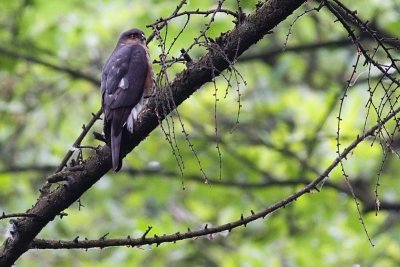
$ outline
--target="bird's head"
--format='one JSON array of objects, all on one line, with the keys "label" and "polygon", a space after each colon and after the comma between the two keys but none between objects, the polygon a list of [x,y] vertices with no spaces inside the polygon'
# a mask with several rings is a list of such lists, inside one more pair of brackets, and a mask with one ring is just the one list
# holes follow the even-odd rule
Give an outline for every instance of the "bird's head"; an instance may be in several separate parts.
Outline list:
[{"label": "bird's head", "polygon": [[141,29],[134,28],[134,29],[129,30],[122,33],[119,39],[119,44],[139,44],[146,45],[146,38],[143,31],[139,30]]}]

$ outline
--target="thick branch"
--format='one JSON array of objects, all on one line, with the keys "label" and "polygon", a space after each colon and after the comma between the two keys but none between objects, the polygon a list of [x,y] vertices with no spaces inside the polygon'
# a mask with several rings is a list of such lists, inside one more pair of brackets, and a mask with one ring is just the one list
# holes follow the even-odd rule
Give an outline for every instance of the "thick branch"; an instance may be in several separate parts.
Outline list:
[{"label": "thick branch", "polygon": [[[272,0],[265,3],[246,18],[243,22],[230,32],[221,36],[217,41],[218,49],[213,49],[206,55],[178,75],[169,87],[163,90],[171,90],[174,102],[176,106],[180,104],[204,84],[211,81],[216,74],[215,69],[222,71],[228,68],[232,61],[260,39],[306,1],[304,0]],[[84,169],[71,174],[63,185],[58,186],[55,190],[47,192],[47,190],[43,191],[36,204],[27,213],[39,215],[38,218],[23,218],[15,221],[15,233],[13,238],[8,238],[0,248],[0,266],[10,266],[29,248],[32,241],[47,223],[55,218],[55,216],[72,204],[87,190],[105,174],[111,169],[111,158],[110,149],[105,146],[97,150],[96,154],[88,159],[83,165]],[[143,119],[129,141],[127,153],[140,143],[158,124],[159,120],[155,113],[156,104],[154,100],[150,105],[150,109],[143,115]],[[221,229],[214,228],[214,232]],[[166,98],[164,102],[170,101]]]}]

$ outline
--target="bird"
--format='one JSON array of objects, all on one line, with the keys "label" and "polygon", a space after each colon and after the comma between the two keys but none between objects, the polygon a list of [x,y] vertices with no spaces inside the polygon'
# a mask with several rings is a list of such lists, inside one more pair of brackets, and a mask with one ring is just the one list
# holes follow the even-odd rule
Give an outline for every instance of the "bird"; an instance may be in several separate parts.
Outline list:
[{"label": "bird", "polygon": [[127,131],[131,133],[133,132],[135,122],[147,101],[149,96],[153,93],[154,86],[153,69],[149,51],[146,44],[146,38],[144,32],[138,28],[133,28],[122,33],[113,51],[103,66],[101,78],[102,110],[104,114],[104,136],[111,149],[112,163],[112,167],[115,172],[119,171],[122,165],[122,161],[123,133]]}]

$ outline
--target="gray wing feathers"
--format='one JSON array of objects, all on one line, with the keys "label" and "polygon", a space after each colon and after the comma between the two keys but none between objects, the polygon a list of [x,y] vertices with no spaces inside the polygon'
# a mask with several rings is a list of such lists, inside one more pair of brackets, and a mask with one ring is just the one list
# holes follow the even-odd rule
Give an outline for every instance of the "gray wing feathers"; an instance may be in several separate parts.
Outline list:
[{"label": "gray wing feathers", "polygon": [[111,127],[105,127],[105,129],[111,129],[111,144],[113,168],[116,172],[121,166],[121,145],[122,131],[131,111],[138,103],[142,97],[148,70],[147,57],[146,52],[143,47],[136,45],[123,45],[116,48],[104,66],[101,84],[102,98],[102,106],[105,117],[105,124],[111,124]]},{"label": "gray wing feathers", "polygon": [[115,95],[114,100],[107,103],[110,109],[115,109],[125,107],[133,108],[140,100],[141,96],[142,96],[146,79],[148,67],[147,62],[146,52],[143,47],[136,45],[126,45],[116,49],[113,53],[103,69],[102,84],[102,91],[103,95]]}]

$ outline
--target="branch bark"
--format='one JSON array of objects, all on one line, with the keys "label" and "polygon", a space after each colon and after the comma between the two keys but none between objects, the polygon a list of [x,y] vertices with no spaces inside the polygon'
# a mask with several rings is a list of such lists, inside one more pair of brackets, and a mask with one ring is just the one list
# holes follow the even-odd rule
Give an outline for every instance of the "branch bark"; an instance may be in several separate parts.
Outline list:
[{"label": "branch bark", "polygon": [[[291,13],[303,4],[306,0],[271,0],[266,2],[246,18],[243,22],[230,32],[222,35],[217,40],[218,49],[213,49],[178,75],[168,87],[161,90],[171,90],[175,106],[179,105],[203,85],[211,80],[216,74],[215,69],[220,72],[228,68],[232,62],[252,45],[261,39],[273,28],[288,17]],[[97,150],[95,155],[86,160],[81,170],[71,171],[66,170],[68,177],[63,183],[53,190],[50,190],[50,184],[45,185],[37,201],[31,209],[26,212],[30,214],[35,214],[35,217],[24,217],[13,222],[13,236],[5,241],[0,248],[0,266],[11,266],[24,252],[28,250],[32,241],[41,230],[61,212],[79,199],[81,195],[111,169],[111,155],[110,150],[106,145]],[[149,110],[143,114],[143,118],[128,143],[125,155],[146,138],[149,133],[157,127],[159,120],[155,113],[157,105],[153,100],[149,105]],[[171,101],[165,98],[164,102]]]}]

